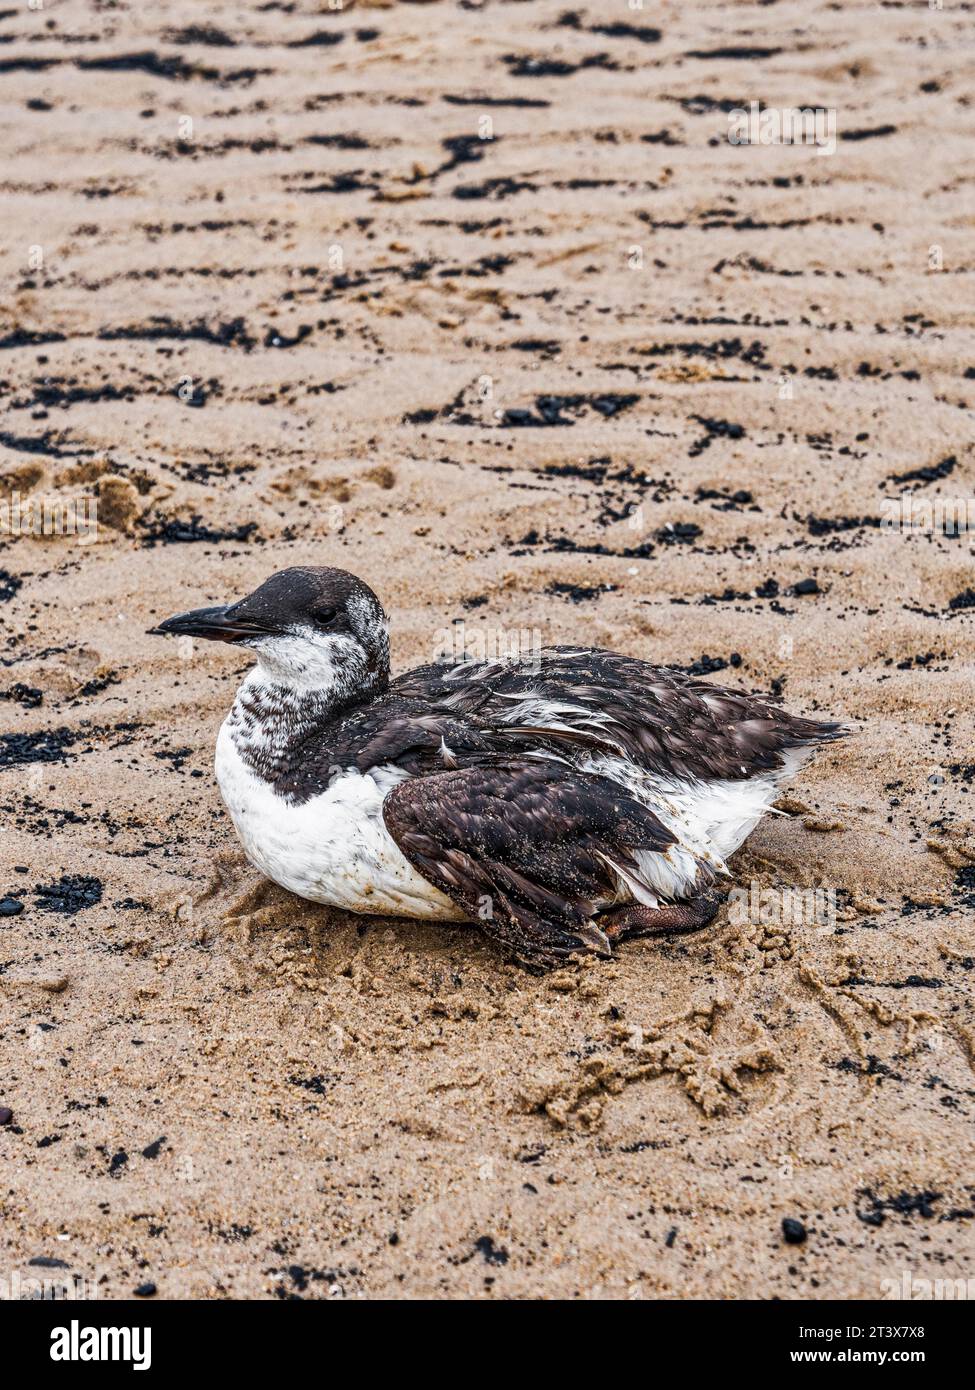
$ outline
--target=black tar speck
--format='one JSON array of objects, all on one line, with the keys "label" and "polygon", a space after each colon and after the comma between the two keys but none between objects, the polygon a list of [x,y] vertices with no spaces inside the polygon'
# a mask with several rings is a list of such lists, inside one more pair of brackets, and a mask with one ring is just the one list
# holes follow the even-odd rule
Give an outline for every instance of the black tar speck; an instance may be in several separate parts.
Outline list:
[{"label": "black tar speck", "polygon": [[63,875],[58,882],[39,886],[34,889],[38,910],[72,916],[97,904],[101,900],[103,888],[102,881],[93,876],[73,875]]},{"label": "black tar speck", "polygon": [[782,1231],[785,1242],[791,1245],[803,1244],[807,1238],[807,1231],[803,1223],[796,1218],[789,1217],[782,1219]]}]

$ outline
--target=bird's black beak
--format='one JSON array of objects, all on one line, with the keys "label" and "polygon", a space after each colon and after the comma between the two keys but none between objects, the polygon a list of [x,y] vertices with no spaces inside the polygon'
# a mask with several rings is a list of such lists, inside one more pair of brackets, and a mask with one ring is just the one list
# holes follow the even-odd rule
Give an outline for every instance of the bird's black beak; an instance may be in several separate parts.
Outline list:
[{"label": "bird's black beak", "polygon": [[149,635],[187,635],[204,639],[234,643],[248,638],[267,634],[270,629],[251,620],[234,616],[232,608],[227,606],[215,606],[190,611],[167,619],[149,631]]}]

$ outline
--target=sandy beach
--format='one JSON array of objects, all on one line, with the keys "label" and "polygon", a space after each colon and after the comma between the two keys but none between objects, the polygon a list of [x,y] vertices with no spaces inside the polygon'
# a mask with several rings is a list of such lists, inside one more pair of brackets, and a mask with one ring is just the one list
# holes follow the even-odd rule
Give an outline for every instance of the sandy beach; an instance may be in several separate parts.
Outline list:
[{"label": "sandy beach", "polygon": [[[975,135],[971,14],[959,5],[608,3],[571,10],[565,0],[251,4],[66,4],[0,9],[3,234],[0,244],[0,1108],[0,1279],[74,1281],[99,1298],[224,1299],[860,1299],[890,1296],[917,1280],[975,1280],[975,814],[975,575],[971,534],[882,524],[896,499],[953,507],[973,490]],[[213,778],[213,743],[246,664],[240,650],[146,635],[169,614],[242,596],[278,568],[302,564],[343,566],[373,586],[390,614],[394,670],[430,661],[446,646],[574,643],[611,648],[783,699],[791,710],[848,722],[852,736],[820,754],[732,861],[734,883],[759,909],[682,938],[641,941],[535,978],[474,930],[331,913],[268,885],[242,856]],[[732,122],[750,107],[833,112],[833,146],[731,142]],[[827,905],[825,921],[782,921],[773,907],[795,889]],[[44,506],[73,534],[42,534]]]}]

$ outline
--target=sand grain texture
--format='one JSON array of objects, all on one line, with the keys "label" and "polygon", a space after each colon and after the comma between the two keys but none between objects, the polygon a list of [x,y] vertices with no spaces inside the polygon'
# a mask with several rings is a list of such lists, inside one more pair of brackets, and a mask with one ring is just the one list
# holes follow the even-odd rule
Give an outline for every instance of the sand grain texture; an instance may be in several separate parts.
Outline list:
[{"label": "sand grain texture", "polygon": [[[54,1257],[116,1298],[151,1279],[163,1298],[361,1297],[430,1298],[877,1297],[886,1278],[973,1278],[974,906],[972,548],[967,537],[888,533],[877,525],[884,497],[972,495],[974,75],[971,14],[960,6],[617,4],[566,12],[565,2],[211,6],[171,3],[7,9],[0,18],[0,116],[3,144],[0,497],[101,495],[98,540],[0,538],[0,890],[25,906],[0,920],[0,1101],[14,1116],[1,1130],[0,1270],[48,1274],[28,1261]],[[687,667],[851,721],[857,734],[802,774],[789,818],[770,818],[733,861],[737,883],[833,890],[835,927],[716,924],[696,937],[641,943],[539,980],[504,962],[476,932],[330,914],[264,885],[239,856],[211,774],[213,742],[243,666],[238,653],[146,637],[154,620],[244,593],[278,567],[337,563],[370,581],[392,614],[396,669],[432,659],[450,625],[607,646]],[[837,152],[729,145],[728,108],[751,101],[836,108]],[[804,1222],[806,1242],[783,1243],[784,1217]]]}]

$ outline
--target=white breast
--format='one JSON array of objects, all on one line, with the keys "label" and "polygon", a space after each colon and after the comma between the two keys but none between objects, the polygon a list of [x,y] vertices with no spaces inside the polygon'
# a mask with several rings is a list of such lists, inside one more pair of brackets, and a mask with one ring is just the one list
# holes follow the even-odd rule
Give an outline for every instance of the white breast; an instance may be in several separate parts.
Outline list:
[{"label": "white breast", "polygon": [[268,878],[301,897],[358,913],[398,915],[435,920],[462,921],[465,914],[414,870],[386,829],[381,810],[385,795],[407,775],[395,767],[376,768],[364,775],[352,770],[334,777],[326,791],[299,806],[288,802],[251,771],[239,754],[226,721],[217,739],[215,768],[220,790],[249,860]]},{"label": "white breast", "polygon": [[689,896],[700,884],[700,866],[722,875],[728,872],[724,862],[744,841],[776,800],[780,784],[791,778],[810,752],[804,748],[788,751],[783,757],[783,768],[738,781],[665,778],[647,773],[624,758],[602,755],[585,759],[582,766],[624,785],[636,799],[646,805],[679,840],[666,854],[638,855],[642,873],[665,897]]}]

